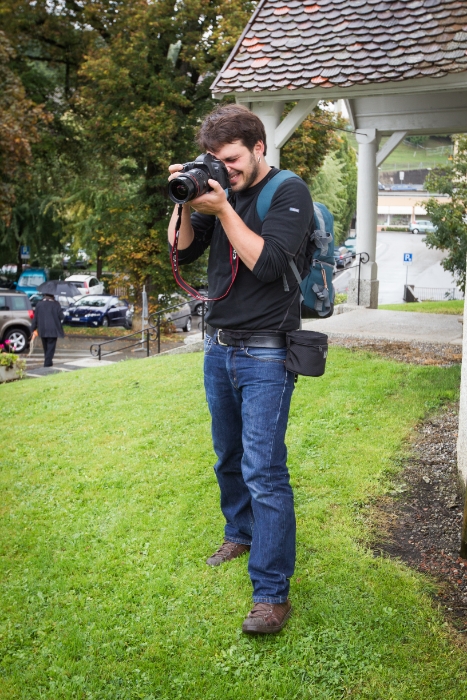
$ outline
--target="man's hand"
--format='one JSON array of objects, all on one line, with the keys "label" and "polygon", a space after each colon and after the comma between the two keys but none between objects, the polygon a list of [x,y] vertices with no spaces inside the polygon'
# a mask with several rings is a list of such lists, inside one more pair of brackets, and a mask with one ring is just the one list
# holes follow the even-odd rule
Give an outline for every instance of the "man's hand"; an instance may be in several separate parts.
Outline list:
[{"label": "man's hand", "polygon": [[[179,249],[182,250],[189,247],[194,237],[194,233],[191,225],[190,216],[190,202],[183,205],[182,221],[180,228]],[[178,217],[178,205],[175,205],[168,229],[168,238],[170,245],[173,245],[175,234],[175,227]],[[171,164],[169,168],[170,175],[168,179],[170,181],[178,177],[179,173],[183,168],[183,164]]]},{"label": "man's hand", "polygon": [[229,204],[224,190],[220,184],[215,180],[209,178],[208,183],[213,190],[189,202],[194,210],[200,213],[221,217],[226,212],[226,208],[231,208]]},{"label": "man's hand", "polygon": [[183,169],[183,165],[181,164],[173,164],[168,167],[170,173],[171,173],[168,179],[169,182],[177,177],[179,172]]},{"label": "man's hand", "polygon": [[33,331],[32,335],[32,339],[34,339],[38,337],[38,333],[37,329]]}]

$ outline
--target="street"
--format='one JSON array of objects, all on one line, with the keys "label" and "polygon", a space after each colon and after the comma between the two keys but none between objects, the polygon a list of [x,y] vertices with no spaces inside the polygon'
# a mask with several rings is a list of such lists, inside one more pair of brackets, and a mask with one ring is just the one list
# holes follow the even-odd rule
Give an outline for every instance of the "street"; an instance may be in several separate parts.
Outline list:
[{"label": "street", "polygon": [[[405,281],[418,287],[451,289],[456,288],[456,284],[451,274],[441,267],[440,261],[445,257],[445,253],[435,249],[428,249],[424,242],[424,236],[401,232],[378,232],[377,237],[376,259],[378,266],[379,292],[379,304],[402,303]],[[334,283],[336,293],[347,291],[348,283],[355,271],[348,268],[335,276]],[[403,265],[403,253],[413,253],[413,265]]]}]

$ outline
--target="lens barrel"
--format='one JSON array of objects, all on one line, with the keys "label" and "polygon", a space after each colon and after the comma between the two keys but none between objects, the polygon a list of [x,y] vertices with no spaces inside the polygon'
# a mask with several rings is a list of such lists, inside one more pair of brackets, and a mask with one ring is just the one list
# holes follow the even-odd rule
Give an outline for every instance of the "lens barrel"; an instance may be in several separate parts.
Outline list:
[{"label": "lens barrel", "polygon": [[172,201],[177,204],[183,204],[202,195],[210,189],[207,183],[210,175],[198,168],[196,168],[180,175],[169,182],[169,196]]}]

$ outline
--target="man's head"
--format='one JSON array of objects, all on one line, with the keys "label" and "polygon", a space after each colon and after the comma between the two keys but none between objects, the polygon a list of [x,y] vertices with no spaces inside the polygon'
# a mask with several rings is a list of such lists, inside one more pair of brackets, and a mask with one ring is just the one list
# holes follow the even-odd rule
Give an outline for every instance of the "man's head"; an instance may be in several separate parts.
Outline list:
[{"label": "man's head", "polygon": [[238,192],[248,188],[260,181],[269,169],[264,160],[266,152],[266,136],[264,126],[260,119],[245,107],[235,104],[226,104],[218,107],[205,118],[198,132],[197,138],[200,149],[211,153],[224,162],[228,169],[232,190]]}]

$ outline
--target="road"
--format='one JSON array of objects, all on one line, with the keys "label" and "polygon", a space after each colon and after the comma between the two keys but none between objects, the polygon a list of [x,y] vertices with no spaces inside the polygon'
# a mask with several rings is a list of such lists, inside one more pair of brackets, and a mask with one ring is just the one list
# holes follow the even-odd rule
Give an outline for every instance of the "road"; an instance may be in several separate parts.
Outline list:
[{"label": "road", "polygon": [[[440,263],[446,254],[438,250],[428,249],[424,242],[424,236],[398,232],[378,232],[377,237],[376,259],[378,266],[379,292],[379,304],[401,303],[403,299],[403,293],[406,280],[417,287],[451,289],[457,286],[451,274],[443,269]],[[348,284],[355,271],[348,268],[335,276],[334,283],[336,292],[347,292]],[[403,253],[413,253],[413,264],[408,266],[403,264]]]}]

